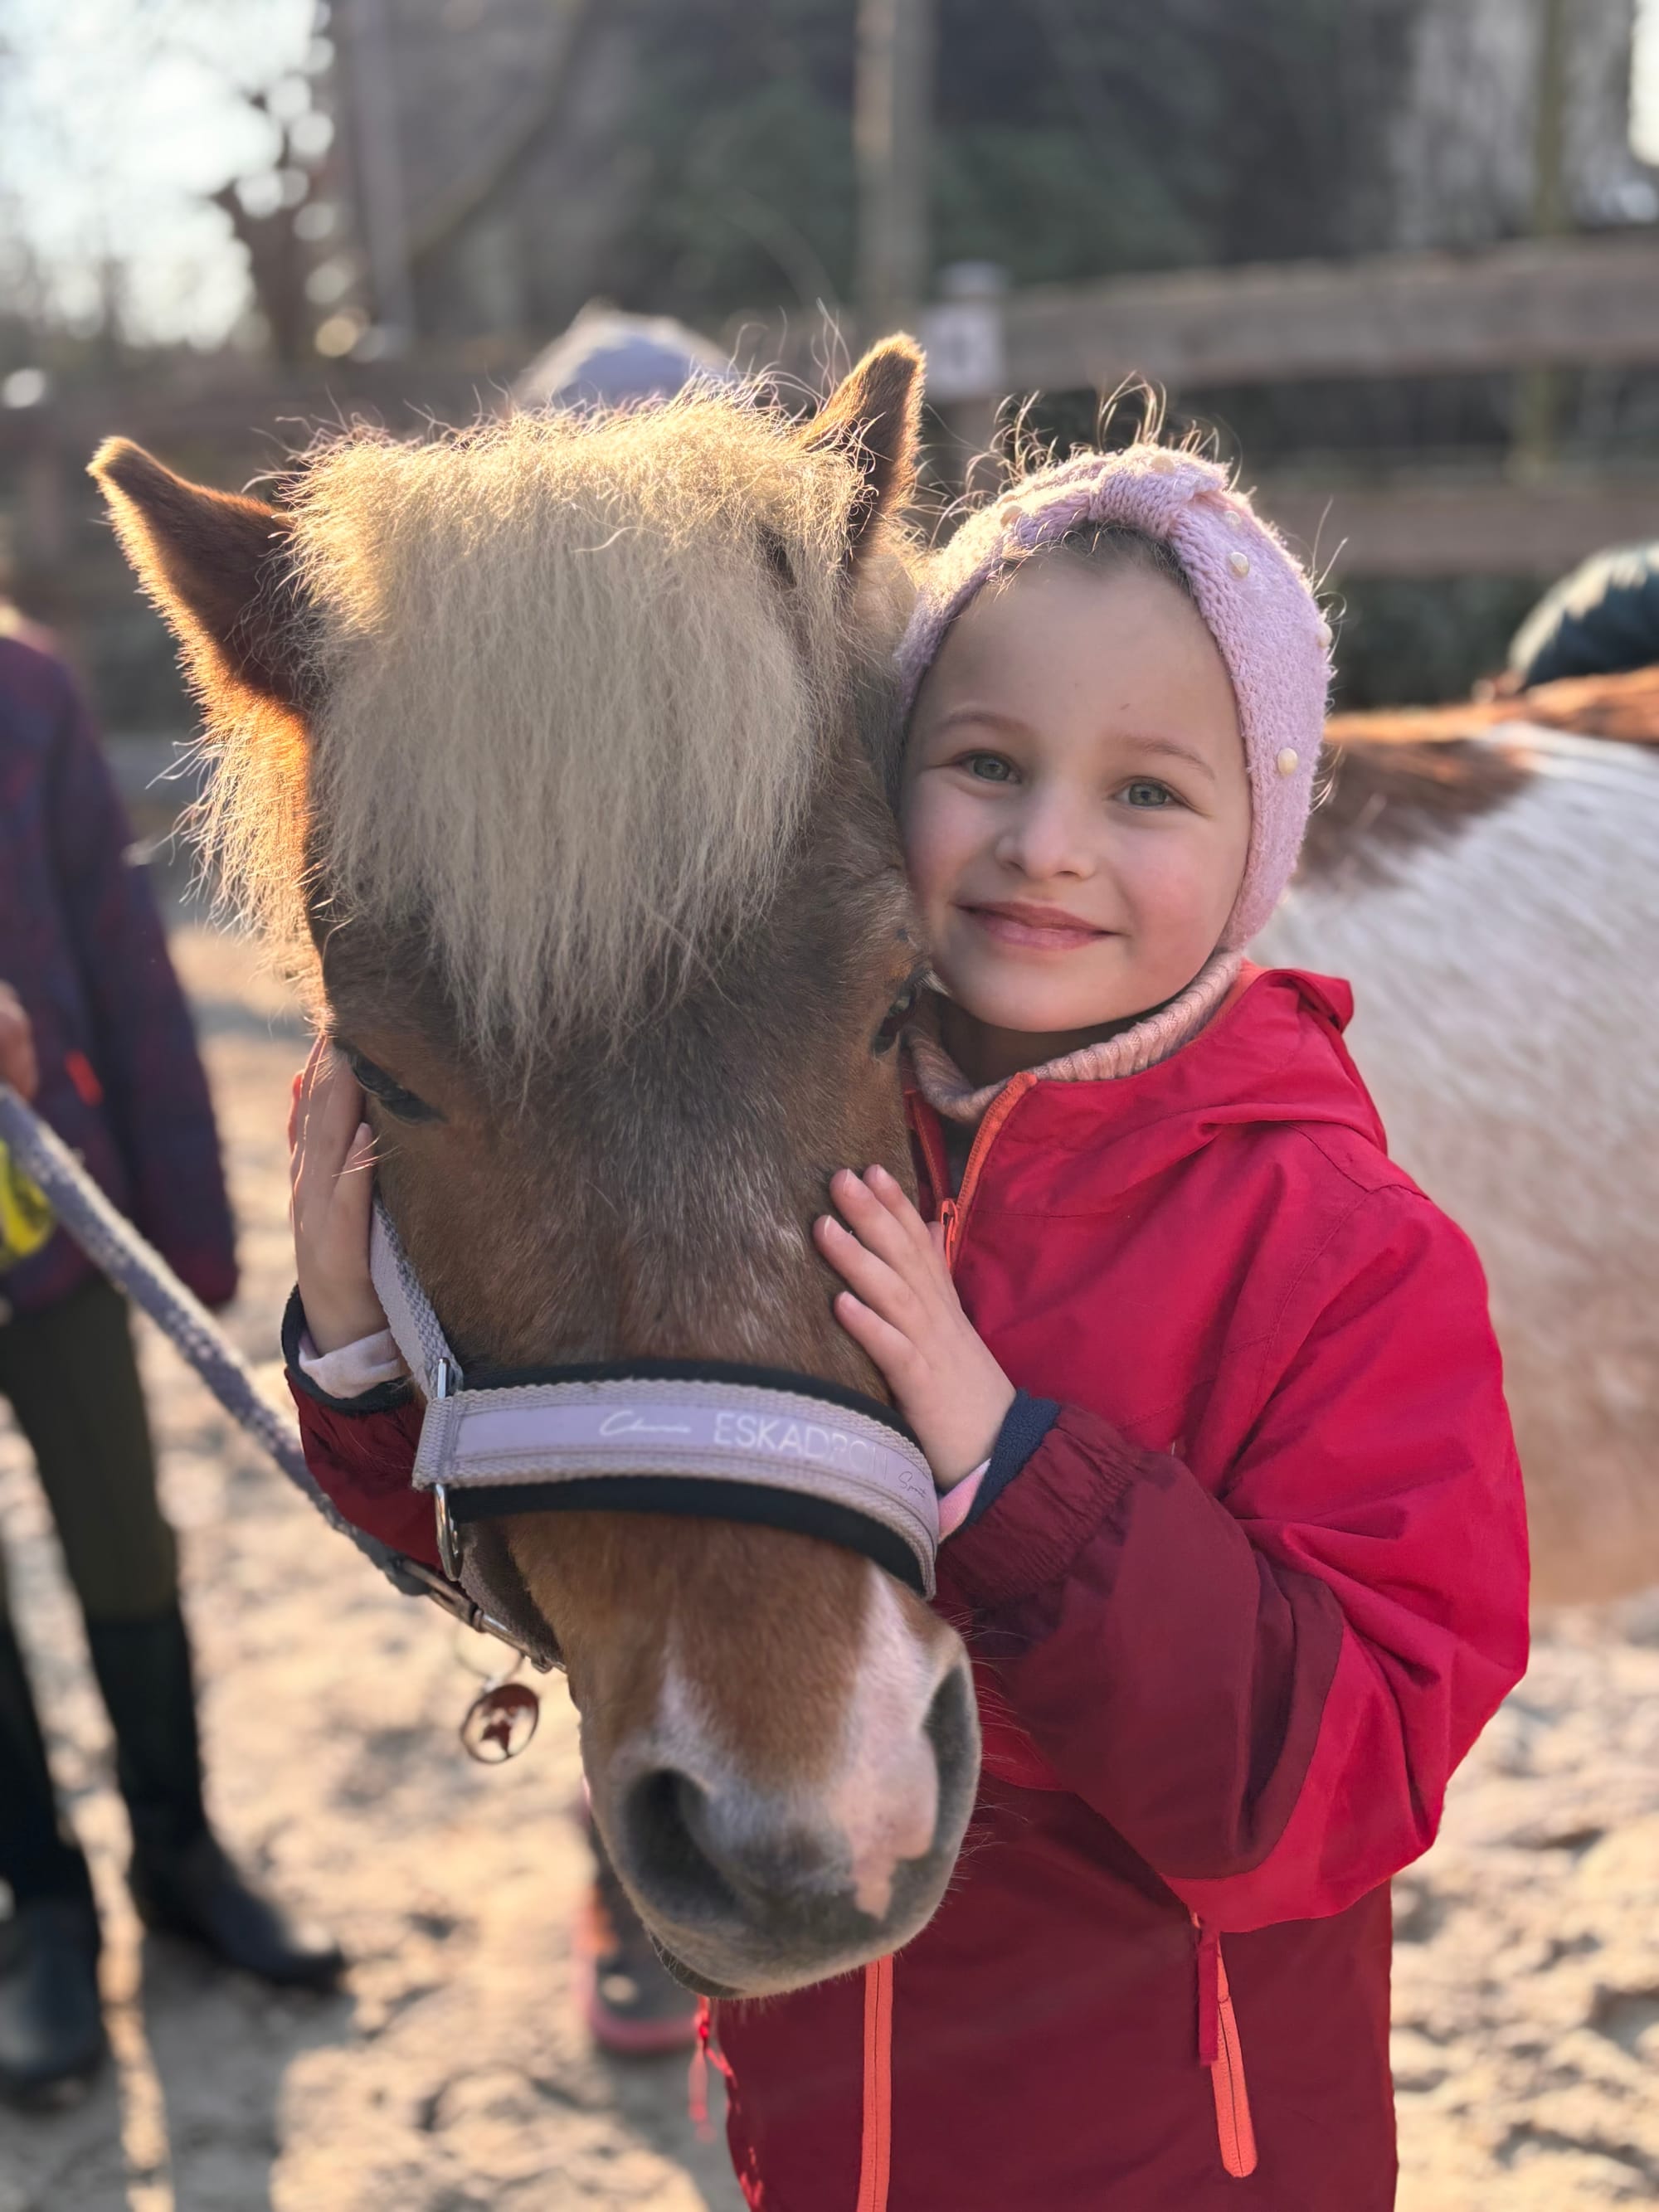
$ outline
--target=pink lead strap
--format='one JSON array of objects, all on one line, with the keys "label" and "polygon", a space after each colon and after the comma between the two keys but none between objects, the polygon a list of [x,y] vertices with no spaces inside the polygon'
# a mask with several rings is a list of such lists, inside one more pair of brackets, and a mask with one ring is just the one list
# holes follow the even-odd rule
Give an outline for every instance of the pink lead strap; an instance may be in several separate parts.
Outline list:
[{"label": "pink lead strap", "polygon": [[887,2212],[890,2176],[891,2118],[891,2038],[894,1960],[890,1955],[868,1964],[865,1971],[864,2006],[862,2134],[860,2183],[855,2212]]}]

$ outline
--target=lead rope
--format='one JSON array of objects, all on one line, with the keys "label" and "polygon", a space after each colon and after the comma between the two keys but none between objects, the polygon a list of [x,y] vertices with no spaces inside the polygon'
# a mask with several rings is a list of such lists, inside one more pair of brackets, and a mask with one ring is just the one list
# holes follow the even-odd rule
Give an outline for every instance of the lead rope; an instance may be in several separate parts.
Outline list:
[{"label": "lead rope", "polygon": [[[92,1263],[147,1314],[191,1365],[233,1420],[258,1443],[331,1528],[347,1538],[401,1594],[433,1598],[463,1623],[520,1650],[461,1592],[424,1565],[383,1545],[343,1517],[310,1473],[291,1425],[265,1401],[242,1354],[160,1254],[116,1208],[74,1152],[10,1086],[0,1082],[0,1138],[18,1165],[47,1199],[58,1220]],[[520,1708],[532,1694],[520,1686],[512,1692],[520,1741],[526,1740]],[[486,1756],[513,1755],[487,1747]]]},{"label": "lead rope", "polygon": [[179,1351],[233,1419],[261,1445],[334,1528],[349,1537],[402,1592],[418,1595],[424,1586],[406,1571],[410,1563],[356,1528],[340,1514],[311,1474],[290,1427],[262,1397],[247,1362],[165,1260],[118,1212],[73,1152],[10,1086],[0,1083],[0,1139],[50,1202],[55,1216],[90,1261],[146,1312]]}]

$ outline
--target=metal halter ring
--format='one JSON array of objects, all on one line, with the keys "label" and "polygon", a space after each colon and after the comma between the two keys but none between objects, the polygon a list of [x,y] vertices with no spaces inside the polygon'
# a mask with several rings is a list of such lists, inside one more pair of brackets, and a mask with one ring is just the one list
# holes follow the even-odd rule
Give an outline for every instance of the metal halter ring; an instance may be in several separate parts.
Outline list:
[{"label": "metal halter ring", "polygon": [[[449,1510],[446,1485],[439,1484],[434,1486],[436,1538],[440,1559],[445,1575],[453,1583],[459,1583],[462,1568],[462,1552],[457,1531]],[[453,1362],[447,1358],[441,1358],[434,1363],[432,1376],[432,1396],[440,1400],[451,1396],[458,1376]]]}]

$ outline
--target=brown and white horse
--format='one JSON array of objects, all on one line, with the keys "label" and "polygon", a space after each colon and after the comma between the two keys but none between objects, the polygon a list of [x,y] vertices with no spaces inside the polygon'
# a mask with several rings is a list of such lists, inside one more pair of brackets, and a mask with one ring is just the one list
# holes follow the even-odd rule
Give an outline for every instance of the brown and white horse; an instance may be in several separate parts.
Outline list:
[{"label": "brown and white horse", "polygon": [[[868,1391],[879,1387],[835,1324],[806,1230],[835,1165],[877,1160],[908,1172],[884,1017],[918,963],[879,766],[893,739],[888,661],[905,605],[896,526],[915,445],[916,357],[892,345],[871,355],[805,430],[737,398],[702,395],[609,422],[531,416],[412,447],[355,433],[301,462],[272,507],[192,487],[118,442],[96,465],[130,554],[185,647],[217,756],[211,831],[230,878],[270,927],[308,953],[324,1018],[370,1089],[385,1186],[415,1264],[465,1364],[695,1356],[788,1367]],[[1352,975],[1362,1009],[1353,1037],[1404,1161],[1470,1230],[1488,1263],[1529,1474],[1543,1595],[1586,1594],[1659,1575],[1656,1426],[1656,1039],[1642,985],[1658,917],[1659,755],[1548,732],[1540,701],[1464,712],[1456,727],[1332,733],[1345,763],[1297,891],[1258,951]],[[567,1654],[599,1824],[649,1924],[703,1985],[761,1992],[821,1978],[891,1949],[926,1921],[948,1880],[974,1795],[977,1739],[962,1647],[920,1601],[865,1559],[799,1534],[660,1515],[525,1515],[506,1525],[513,1565]]]},{"label": "brown and white horse", "polygon": [[1351,1042],[1402,1164],[1470,1234],[1486,1267],[1526,1477],[1537,1597],[1544,1602],[1609,1597],[1659,1580],[1659,1004],[1651,969],[1659,930],[1659,671],[1557,682],[1512,700],[1335,720],[1328,729],[1334,774],[1328,801],[1316,811],[1298,881],[1252,956],[1347,976],[1357,994]]},{"label": "brown and white horse", "polygon": [[[128,553],[182,642],[216,760],[209,829],[234,887],[312,966],[321,1015],[369,1091],[383,1193],[462,1366],[689,1358],[765,1364],[876,1395],[881,1385],[836,1324],[808,1231],[837,1165],[878,1161],[909,1176],[889,1012],[918,969],[902,866],[878,765],[892,741],[891,650],[906,609],[906,548],[895,517],[910,483],[921,362],[902,340],[872,351],[811,424],[712,392],[606,420],[533,413],[413,446],[356,431],[302,459],[270,506],[191,486],[119,441],[94,463]],[[504,1523],[513,1567],[566,1656],[598,1825],[648,1925],[693,1980],[711,1990],[774,1991],[856,1966],[904,1942],[933,1912],[953,1865],[976,1785],[978,1729],[962,1644],[920,1600],[861,1555],[794,1531],[648,1512],[524,1513]]]}]

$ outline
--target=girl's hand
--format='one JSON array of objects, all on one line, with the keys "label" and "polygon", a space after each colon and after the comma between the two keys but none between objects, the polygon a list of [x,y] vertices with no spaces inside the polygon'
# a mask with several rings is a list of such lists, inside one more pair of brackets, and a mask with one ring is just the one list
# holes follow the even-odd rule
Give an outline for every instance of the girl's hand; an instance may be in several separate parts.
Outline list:
[{"label": "girl's hand", "polygon": [[319,1352],[328,1353],[386,1328],[386,1319],[373,1286],[368,1267],[369,1226],[374,1184],[372,1133],[364,1120],[362,1089],[325,1039],[319,1039],[301,1074],[295,1079],[289,1133],[291,1149],[290,1218],[295,1239],[297,1279],[309,1334]]},{"label": "girl's hand", "polygon": [[830,1193],[848,1226],[826,1214],[815,1223],[814,1237],[822,1255],[850,1286],[835,1298],[836,1318],[878,1367],[926,1454],[940,1491],[947,1491],[988,1456],[1016,1391],[963,1311],[945,1261],[941,1231],[925,1224],[894,1176],[875,1166],[860,1177],[844,1169],[831,1180]]},{"label": "girl's hand", "polygon": [[0,981],[0,1080],[8,1083],[26,1102],[33,1098],[38,1085],[38,1067],[30,1020],[21,1003],[10,986]]}]

